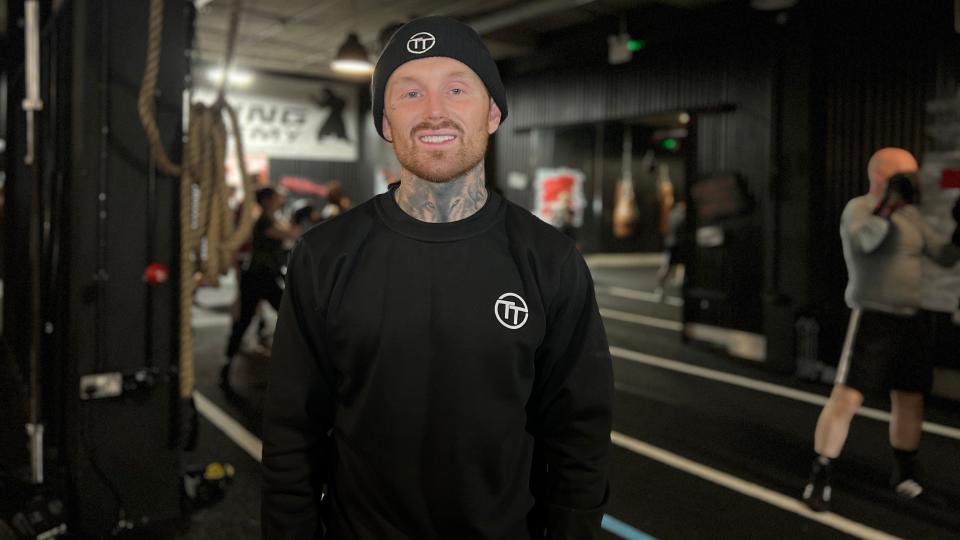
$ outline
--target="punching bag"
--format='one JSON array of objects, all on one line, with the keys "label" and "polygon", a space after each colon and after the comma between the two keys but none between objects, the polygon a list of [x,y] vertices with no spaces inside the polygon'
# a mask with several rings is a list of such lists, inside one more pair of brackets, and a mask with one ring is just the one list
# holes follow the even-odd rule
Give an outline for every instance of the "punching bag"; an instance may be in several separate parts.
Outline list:
[{"label": "punching bag", "polygon": [[638,215],[633,186],[631,178],[622,178],[618,183],[616,187],[613,214],[613,235],[617,238],[621,239],[630,237],[633,233],[638,219]]},{"label": "punching bag", "polygon": [[658,229],[662,237],[665,238],[669,235],[670,229],[670,213],[675,203],[674,187],[669,175],[669,166],[665,163],[660,163],[658,168],[657,189],[658,208],[659,212]]},{"label": "punching bag", "polygon": [[621,178],[617,184],[614,195],[614,202],[612,220],[612,231],[615,238],[622,239],[630,237],[634,232],[638,219],[638,214],[632,178],[632,130],[627,125],[624,129],[622,160],[622,173]]}]

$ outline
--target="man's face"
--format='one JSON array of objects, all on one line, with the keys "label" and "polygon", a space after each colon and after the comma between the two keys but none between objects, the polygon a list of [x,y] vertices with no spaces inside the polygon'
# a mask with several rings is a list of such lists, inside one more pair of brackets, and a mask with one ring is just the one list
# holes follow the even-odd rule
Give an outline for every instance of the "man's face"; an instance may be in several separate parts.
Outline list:
[{"label": "man's face", "polygon": [[410,61],[402,65],[391,75],[386,87],[384,101],[383,133],[392,143],[399,162],[406,169],[419,177],[432,182],[446,182],[459,177],[476,166],[484,158],[489,136],[499,127],[501,112],[491,99],[481,79],[466,65],[456,60],[443,57],[433,57]]},{"label": "man's face", "polygon": [[267,201],[264,208],[264,211],[271,214],[274,213],[284,206],[286,199],[282,193],[278,192],[270,198]]},{"label": "man's face", "polygon": [[875,153],[868,165],[868,171],[871,184],[871,191],[878,194],[883,193],[886,189],[890,178],[898,174],[911,175],[918,173],[919,166],[913,155],[903,149],[895,148],[886,148]]}]

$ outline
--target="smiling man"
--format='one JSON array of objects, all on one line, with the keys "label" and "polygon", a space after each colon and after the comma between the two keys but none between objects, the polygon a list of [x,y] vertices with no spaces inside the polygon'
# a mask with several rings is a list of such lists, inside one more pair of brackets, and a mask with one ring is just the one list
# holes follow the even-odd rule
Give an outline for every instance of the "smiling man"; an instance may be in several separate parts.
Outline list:
[{"label": "smiling man", "polygon": [[276,334],[264,416],[264,477],[263,526],[266,539],[588,539],[597,538],[606,499],[612,387],[611,361],[589,271],[573,243],[546,223],[487,189],[484,162],[489,137],[507,116],[506,96],[497,68],[478,35],[466,25],[442,16],[414,20],[397,31],[379,59],[373,80],[373,126],[393,146],[402,169],[400,185],[307,232],[291,256]]}]

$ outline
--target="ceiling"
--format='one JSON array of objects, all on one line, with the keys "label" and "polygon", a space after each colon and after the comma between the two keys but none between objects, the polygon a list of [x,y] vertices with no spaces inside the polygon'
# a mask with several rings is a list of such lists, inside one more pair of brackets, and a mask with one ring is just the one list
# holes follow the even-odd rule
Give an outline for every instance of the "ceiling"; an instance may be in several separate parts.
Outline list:
[{"label": "ceiling", "polygon": [[[523,55],[537,46],[539,36],[547,32],[618,14],[642,5],[657,3],[692,9],[721,1],[716,0],[257,0],[245,0],[241,11],[236,50],[235,66],[239,68],[324,77],[336,77],[328,66],[349,32],[356,32],[374,59],[380,48],[380,34],[391,24],[402,23],[416,16],[435,15],[453,16],[470,24],[481,33],[495,58],[500,59]],[[195,60],[199,65],[217,65],[222,63],[233,0],[194,0],[198,8]]]}]

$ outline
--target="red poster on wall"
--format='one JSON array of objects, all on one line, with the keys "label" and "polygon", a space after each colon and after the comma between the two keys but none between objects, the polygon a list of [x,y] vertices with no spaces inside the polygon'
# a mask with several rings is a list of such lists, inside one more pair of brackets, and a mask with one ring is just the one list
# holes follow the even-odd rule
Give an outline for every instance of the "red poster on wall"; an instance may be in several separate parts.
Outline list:
[{"label": "red poster on wall", "polygon": [[568,168],[542,168],[536,170],[534,186],[535,199],[533,213],[545,221],[559,228],[569,220],[575,228],[582,225],[584,208],[586,203],[583,188],[585,177],[582,171]]}]

